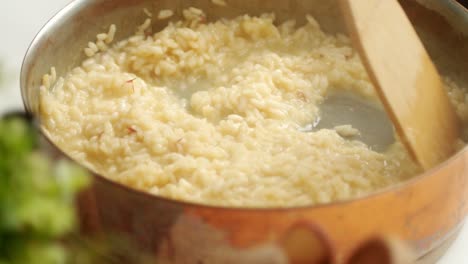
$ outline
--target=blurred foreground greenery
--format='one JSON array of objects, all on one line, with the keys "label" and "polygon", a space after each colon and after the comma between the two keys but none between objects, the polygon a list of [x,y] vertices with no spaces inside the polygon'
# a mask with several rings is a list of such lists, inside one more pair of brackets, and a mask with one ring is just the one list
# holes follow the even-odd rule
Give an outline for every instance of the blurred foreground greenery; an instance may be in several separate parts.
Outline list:
[{"label": "blurred foreground greenery", "polygon": [[0,119],[0,264],[33,263],[47,264],[67,262],[67,251],[58,239],[75,230],[76,220],[74,206],[74,195],[87,184],[88,178],[85,171],[66,161],[53,162],[43,155],[35,151],[37,144],[37,137],[32,127],[24,120],[17,118]]},{"label": "blurred foreground greenery", "polygon": [[75,195],[88,184],[89,178],[85,170],[69,161],[53,161],[45,154],[38,151],[38,135],[30,122],[23,118],[13,118],[0,119],[0,264],[134,264],[155,263],[153,259],[140,252],[125,236],[112,234],[97,234],[86,237],[77,232],[77,220],[74,203]]}]

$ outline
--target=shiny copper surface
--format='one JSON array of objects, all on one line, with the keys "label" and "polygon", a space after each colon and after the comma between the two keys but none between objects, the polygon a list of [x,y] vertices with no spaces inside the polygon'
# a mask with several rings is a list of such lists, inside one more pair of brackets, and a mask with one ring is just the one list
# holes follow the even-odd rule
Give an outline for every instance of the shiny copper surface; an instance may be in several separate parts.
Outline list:
[{"label": "shiny copper surface", "polygon": [[[379,235],[392,235],[409,244],[419,258],[437,248],[461,226],[468,211],[468,149],[466,148],[441,165],[401,185],[392,187],[360,199],[317,206],[286,209],[234,209],[203,206],[169,200],[133,190],[95,174],[93,187],[81,195],[80,204],[83,230],[90,232],[105,231],[123,232],[135,239],[139,246],[151,252],[163,263],[310,263],[342,263],[362,242]],[[118,30],[117,38],[128,36],[135,26],[144,21],[143,6],[151,11],[174,7],[180,14],[181,7],[196,6],[205,10],[210,18],[229,17],[244,13],[258,14],[267,11],[274,11],[281,20],[292,17],[301,18],[307,13],[313,13],[328,32],[339,32],[343,27],[334,1],[302,0],[279,1],[245,0],[227,0],[229,7],[213,6],[209,0],[191,1],[147,0],[76,0],[58,14],[39,34],[26,55],[21,78],[21,87],[26,108],[36,116],[39,108],[38,88],[42,75],[55,65],[60,75],[83,60],[81,48],[99,32],[103,31],[112,23],[117,23]],[[468,83],[466,72],[468,65],[468,37],[462,34],[468,24],[468,14],[452,1],[424,0],[413,1],[409,0],[401,2],[442,74],[451,74]],[[162,28],[162,22],[155,22],[154,28]]]}]

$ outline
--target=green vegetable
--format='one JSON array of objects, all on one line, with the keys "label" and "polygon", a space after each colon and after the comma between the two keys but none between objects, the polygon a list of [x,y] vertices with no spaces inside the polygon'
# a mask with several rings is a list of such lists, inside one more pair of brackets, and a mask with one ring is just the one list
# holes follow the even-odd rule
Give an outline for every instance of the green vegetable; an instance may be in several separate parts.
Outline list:
[{"label": "green vegetable", "polygon": [[28,123],[20,119],[12,118],[0,121],[0,264],[56,264],[67,263],[67,252],[63,244],[58,240],[75,229],[76,219],[73,204],[73,199],[76,192],[85,186],[88,178],[84,170],[66,161],[53,162],[44,155],[36,151],[37,143],[36,133]]},{"label": "green vegetable", "polygon": [[36,133],[29,123],[21,119],[9,118],[0,121],[0,264],[122,264],[133,263],[140,264],[156,262],[140,251],[123,236],[108,234],[92,237],[82,237],[76,233],[76,219],[74,207],[74,197],[77,192],[88,184],[88,177],[83,169],[66,161],[52,161],[44,154],[37,151],[38,142]]}]

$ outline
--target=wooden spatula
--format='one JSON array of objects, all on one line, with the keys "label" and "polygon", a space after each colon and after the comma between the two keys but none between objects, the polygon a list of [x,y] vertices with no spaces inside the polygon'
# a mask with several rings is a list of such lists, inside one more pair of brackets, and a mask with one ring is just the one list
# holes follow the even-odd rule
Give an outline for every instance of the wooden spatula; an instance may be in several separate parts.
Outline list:
[{"label": "wooden spatula", "polygon": [[386,110],[393,122],[399,135],[410,153],[421,166],[426,170],[431,168],[448,158],[454,151],[455,140],[459,137],[459,121],[456,115],[442,84],[440,76],[402,8],[396,0],[341,0],[340,4],[354,44],[359,51],[364,64]]}]

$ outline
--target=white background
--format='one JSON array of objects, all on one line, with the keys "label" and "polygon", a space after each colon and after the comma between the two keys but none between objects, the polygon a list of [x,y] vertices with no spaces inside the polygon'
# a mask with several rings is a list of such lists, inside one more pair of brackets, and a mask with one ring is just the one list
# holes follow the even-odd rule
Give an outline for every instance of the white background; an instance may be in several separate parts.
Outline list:
[{"label": "white background", "polygon": [[[19,75],[22,59],[26,51],[29,44],[39,29],[59,10],[71,0],[13,0],[2,0],[2,13],[0,16],[0,31],[2,35],[0,46],[0,67],[4,74],[3,82],[0,86],[0,113],[7,110],[14,109],[22,109],[19,85]],[[444,258],[438,263],[443,264],[449,264],[468,263],[468,226],[463,229],[461,234]]]}]

